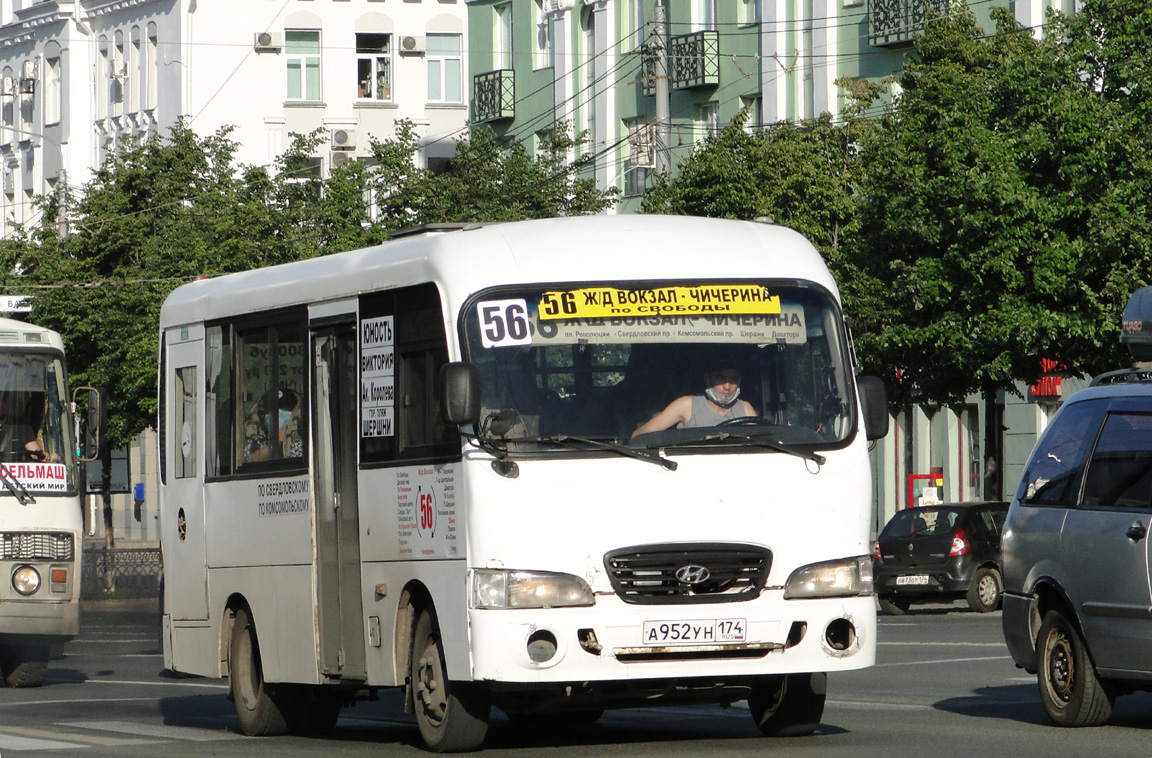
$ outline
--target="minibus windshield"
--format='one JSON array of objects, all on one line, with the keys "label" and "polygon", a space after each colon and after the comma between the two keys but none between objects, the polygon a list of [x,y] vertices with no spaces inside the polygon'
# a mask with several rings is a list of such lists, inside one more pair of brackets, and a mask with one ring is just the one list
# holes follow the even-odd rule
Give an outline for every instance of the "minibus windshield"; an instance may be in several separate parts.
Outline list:
[{"label": "minibus windshield", "polygon": [[[510,451],[547,449],[550,438],[567,436],[619,442],[642,448],[694,449],[737,446],[752,452],[792,447],[832,447],[844,442],[854,433],[849,359],[837,306],[828,292],[810,283],[762,281],[682,283],[614,282],[609,285],[552,285],[491,289],[474,296],[462,315],[467,359],[480,368],[482,413],[478,433],[507,441]],[[662,428],[650,428],[677,399],[689,415]]]}]

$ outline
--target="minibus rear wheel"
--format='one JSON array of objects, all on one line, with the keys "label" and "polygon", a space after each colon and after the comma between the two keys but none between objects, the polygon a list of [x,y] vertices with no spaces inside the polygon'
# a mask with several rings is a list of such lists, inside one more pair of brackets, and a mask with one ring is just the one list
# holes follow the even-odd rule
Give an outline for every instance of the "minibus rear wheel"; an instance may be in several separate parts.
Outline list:
[{"label": "minibus rear wheel", "polygon": [[487,688],[478,683],[449,681],[441,637],[435,613],[430,607],[420,612],[413,635],[411,657],[411,685],[412,702],[421,736],[428,749],[434,752],[464,752],[478,749],[485,739],[491,706]]},{"label": "minibus rear wheel", "polygon": [[243,733],[249,736],[267,736],[282,735],[288,732],[289,718],[285,708],[291,700],[286,690],[278,697],[275,687],[264,682],[256,628],[247,609],[242,607],[235,611],[229,650],[229,672],[232,697]]},{"label": "minibus rear wheel", "polygon": [[757,686],[748,700],[751,714],[761,732],[766,736],[775,737],[807,736],[813,733],[820,723],[826,700],[827,673],[789,674],[771,678],[771,682]]}]

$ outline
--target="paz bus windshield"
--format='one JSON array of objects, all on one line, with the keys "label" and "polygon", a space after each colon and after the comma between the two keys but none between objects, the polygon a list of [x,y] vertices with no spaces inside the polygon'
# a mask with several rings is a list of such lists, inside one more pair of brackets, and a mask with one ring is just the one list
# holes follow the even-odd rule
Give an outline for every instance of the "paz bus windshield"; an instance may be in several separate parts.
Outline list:
[{"label": "paz bus windshield", "polygon": [[[69,407],[62,357],[49,353],[0,353],[0,461],[29,492],[62,492],[74,490],[75,446],[72,441],[73,432],[68,422]],[[0,497],[9,494],[8,489],[0,488]]]},{"label": "paz bus windshield", "polygon": [[728,425],[733,438],[770,427],[780,443],[832,447],[846,443],[853,433],[854,403],[849,374],[850,363],[838,308],[830,293],[810,283],[765,281],[732,283],[679,283],[615,282],[610,285],[540,285],[487,290],[475,296],[462,314],[468,360],[479,367],[481,376],[481,435],[496,417],[505,420],[498,430],[513,449],[537,449],[551,437],[577,436],[641,444],[655,437],[660,444],[691,444],[716,437],[700,430],[674,429],[661,435],[632,435],[676,398],[704,394],[707,374],[719,369],[734,369],[739,379],[739,398],[755,413]]}]

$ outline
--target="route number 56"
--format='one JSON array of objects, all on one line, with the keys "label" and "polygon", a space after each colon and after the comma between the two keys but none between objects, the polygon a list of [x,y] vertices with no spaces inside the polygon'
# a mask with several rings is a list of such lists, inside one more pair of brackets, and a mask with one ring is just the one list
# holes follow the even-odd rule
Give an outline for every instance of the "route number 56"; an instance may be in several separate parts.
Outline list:
[{"label": "route number 56", "polygon": [[531,344],[531,330],[526,302],[522,299],[509,299],[511,300],[483,301],[476,306],[480,325],[482,343],[485,348]]}]

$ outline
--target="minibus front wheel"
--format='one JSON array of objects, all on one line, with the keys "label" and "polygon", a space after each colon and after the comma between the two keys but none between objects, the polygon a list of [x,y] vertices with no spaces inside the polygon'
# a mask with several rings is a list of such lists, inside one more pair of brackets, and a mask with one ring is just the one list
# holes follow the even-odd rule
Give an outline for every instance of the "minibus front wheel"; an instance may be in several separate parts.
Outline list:
[{"label": "minibus front wheel", "polygon": [[265,736],[282,735],[288,732],[289,717],[286,699],[283,692],[277,692],[275,688],[264,681],[256,628],[246,607],[235,609],[229,649],[230,696],[234,701],[242,732],[249,736]]},{"label": "minibus front wheel", "polygon": [[422,739],[429,750],[436,752],[461,752],[475,750],[481,746],[486,736],[491,705],[487,688],[480,683],[449,681],[442,642],[434,609],[430,607],[421,611],[415,626],[412,642],[410,686],[413,706]]},{"label": "minibus front wheel", "polygon": [[827,684],[827,673],[798,673],[771,677],[769,681],[755,686],[753,693],[748,699],[751,714],[761,732],[766,736],[777,737],[805,736],[813,733],[819,725],[825,705]]}]

